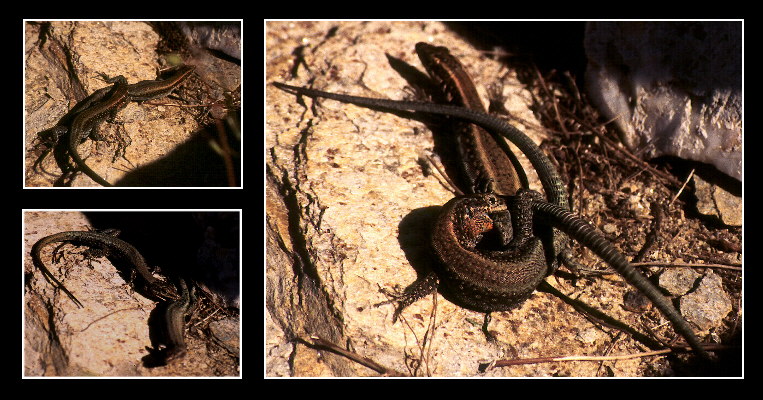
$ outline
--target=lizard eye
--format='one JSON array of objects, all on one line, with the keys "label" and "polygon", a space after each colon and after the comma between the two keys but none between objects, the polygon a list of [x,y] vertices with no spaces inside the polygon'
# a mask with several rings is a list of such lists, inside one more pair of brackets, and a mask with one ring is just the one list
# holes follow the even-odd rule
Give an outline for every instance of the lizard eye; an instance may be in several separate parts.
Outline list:
[{"label": "lizard eye", "polygon": [[472,209],[467,207],[467,208],[464,209],[464,211],[463,215],[467,218],[472,218],[474,213]]}]

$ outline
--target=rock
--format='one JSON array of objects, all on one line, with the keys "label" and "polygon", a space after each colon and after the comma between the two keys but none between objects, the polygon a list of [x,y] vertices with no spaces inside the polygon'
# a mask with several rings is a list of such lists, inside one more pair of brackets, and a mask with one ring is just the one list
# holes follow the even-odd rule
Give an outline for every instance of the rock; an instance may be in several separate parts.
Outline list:
[{"label": "rock", "polygon": [[704,331],[719,325],[722,320],[732,309],[731,300],[722,287],[722,279],[711,271],[702,279],[697,290],[681,298],[680,303],[680,310],[687,320],[693,323]]},{"label": "rock", "polygon": [[694,288],[697,280],[701,275],[693,270],[686,268],[680,268],[676,269],[669,269],[660,275],[659,280],[659,286],[669,291],[672,295],[679,296],[684,295]]},{"label": "rock", "polygon": [[589,94],[606,119],[613,119],[621,131],[624,144],[633,151],[643,152],[648,157],[670,155],[714,165],[717,169],[741,182],[742,164],[742,58],[742,24],[738,22],[615,22],[597,22],[586,25],[585,48],[588,61],[586,80]]},{"label": "rock", "polygon": [[697,211],[701,214],[718,218],[726,225],[731,226],[742,226],[742,198],[734,195],[721,187],[707,182],[695,174],[694,178],[695,188],[695,194],[697,198]]}]

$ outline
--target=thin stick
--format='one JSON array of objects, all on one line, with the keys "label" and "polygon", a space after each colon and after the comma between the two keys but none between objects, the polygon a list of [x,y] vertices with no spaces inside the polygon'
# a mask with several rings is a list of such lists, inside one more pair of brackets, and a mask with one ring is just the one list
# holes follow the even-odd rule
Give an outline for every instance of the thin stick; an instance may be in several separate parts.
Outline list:
[{"label": "thin stick", "polygon": [[385,376],[404,376],[404,375],[392,369],[383,366],[368,358],[360,356],[359,354],[344,349],[331,342],[314,335],[307,338],[301,338],[304,342],[313,346],[321,347],[350,359]]},{"label": "thin stick", "polygon": [[694,174],[695,170],[696,169],[692,169],[686,180],[684,181],[682,185],[678,191],[668,204],[672,205],[674,202],[680,195],[688,183],[692,178]]},{"label": "thin stick", "polygon": [[742,263],[716,264],[688,263],[672,263],[653,261],[649,261],[647,262],[634,262],[630,264],[635,267],[655,266],[672,267],[712,268],[727,269],[737,271],[742,271]]}]

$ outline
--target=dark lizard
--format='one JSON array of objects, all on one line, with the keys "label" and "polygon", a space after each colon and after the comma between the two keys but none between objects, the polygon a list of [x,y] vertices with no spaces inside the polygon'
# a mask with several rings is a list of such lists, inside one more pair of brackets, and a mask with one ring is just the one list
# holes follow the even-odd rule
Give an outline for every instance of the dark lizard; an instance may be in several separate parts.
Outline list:
[{"label": "dark lizard", "polygon": [[[445,204],[435,223],[431,238],[432,249],[440,261],[437,273],[445,292],[459,304],[473,310],[487,313],[508,310],[527,299],[546,276],[547,266],[540,239],[534,235],[531,205],[533,192],[522,189],[507,204],[504,198],[492,193],[457,196]],[[481,248],[479,245],[485,234],[494,229],[495,215],[509,211],[513,225],[511,241],[502,249]]]},{"label": "dark lizard", "polygon": [[127,84],[126,79],[122,76],[118,76],[110,80],[106,80],[111,83],[116,82],[105,99],[85,109],[78,114],[73,121],[69,130],[69,154],[81,171],[96,182],[104,186],[111,186],[111,184],[90,168],[79,155],[77,149],[78,145],[82,142],[89,136],[93,136],[97,130],[100,123],[109,117],[113,118],[119,110],[126,106],[130,99],[127,95]]},{"label": "dark lizard", "polygon": [[[313,97],[323,97],[367,107],[401,111],[414,111],[452,116],[479,125],[495,136],[502,135],[511,141],[526,155],[537,171],[549,201],[538,199],[531,202],[533,209],[544,215],[550,214],[543,204],[557,208],[553,210],[569,212],[566,188],[553,165],[532,140],[515,128],[501,120],[479,111],[459,106],[407,101],[397,101],[342,95],[277,83],[273,83],[276,87]],[[707,356],[698,340],[686,322],[669,302],[659,295],[658,290],[626,262],[614,265],[630,283],[649,296],[654,297],[654,303],[673,324],[676,329],[700,355]],[[473,275],[464,274],[460,279],[470,281],[481,291],[489,292],[488,283],[480,281],[482,276],[494,277],[480,269]],[[436,285],[436,277],[426,276],[417,291],[400,303],[401,307],[410,304],[411,300]],[[567,236],[554,232],[552,257],[563,256],[568,240]],[[464,219],[468,214],[459,215],[458,198],[439,218],[460,218],[467,225],[475,222],[471,219]],[[451,240],[448,246],[459,247],[467,253],[474,251],[472,242],[467,240],[466,245],[458,244],[458,240]],[[565,220],[546,216],[553,221],[552,225],[576,235],[581,233],[571,229],[571,226],[562,227],[559,223]],[[464,285],[458,282],[455,286],[469,297],[475,293],[473,289],[463,290]],[[610,245],[604,255],[609,256],[614,248]],[[600,244],[603,236],[599,235],[595,242]],[[475,211],[466,205],[466,212],[471,213]],[[586,244],[587,237],[577,239]],[[482,309],[489,312],[492,306],[487,306]],[[466,240],[478,237],[466,235]],[[457,238],[457,234],[451,234],[450,239]],[[449,224],[438,222],[437,226]],[[491,218],[490,224],[491,228],[494,222]],[[519,209],[528,209],[525,205]],[[637,274],[641,279],[633,278]],[[507,302],[503,307],[510,307]],[[521,301],[522,296],[516,296]],[[484,233],[478,230],[478,234]]]},{"label": "dark lizard", "polygon": [[88,246],[95,250],[97,255],[107,255],[119,257],[127,261],[134,267],[134,271],[142,277],[142,293],[155,298],[164,300],[177,298],[175,289],[173,285],[157,278],[152,275],[144,258],[136,248],[127,242],[116,237],[119,232],[115,230],[107,230],[102,232],[94,231],[66,231],[47,236],[39,240],[32,246],[31,253],[34,264],[55,287],[60,288],[78,307],[83,307],[81,302],[48,270],[40,256],[41,251],[46,245],[54,243],[69,243]]},{"label": "dark lizard", "polygon": [[[507,310],[527,298],[535,289],[545,275],[545,259],[539,256],[540,241],[532,233],[533,219],[537,219],[544,224],[551,224],[584,245],[609,264],[629,283],[640,290],[673,325],[676,331],[684,337],[692,348],[702,357],[708,359],[709,355],[687,322],[668,300],[639,272],[628,261],[599,231],[581,217],[546,201],[540,193],[522,188],[515,196],[507,199],[514,224],[512,240],[507,248],[501,251],[481,249],[477,246],[485,234],[494,228],[495,215],[507,209],[501,198],[491,193],[459,196],[446,203],[436,223],[432,236],[432,246],[439,258],[444,261],[438,274],[450,295],[468,308],[487,313],[483,330],[487,333],[487,324],[490,312]],[[406,305],[411,304],[414,297],[401,296]]]},{"label": "dark lizard", "polygon": [[688,323],[668,299],[663,296],[658,289],[630,264],[624,256],[595,228],[581,217],[543,199],[539,193],[535,192],[535,198],[532,202],[532,208],[536,217],[562,230],[572,238],[583,244],[610,265],[633,286],[646,296],[663,315],[672,323],[675,330],[684,337],[692,348],[705,359],[710,359],[709,355]]},{"label": "dark lizard", "polygon": [[[98,125],[106,119],[111,118],[131,101],[143,101],[167,96],[178,86],[194,71],[195,66],[182,65],[171,70],[173,73],[165,79],[159,80],[146,80],[128,85],[126,79],[120,75],[113,78],[100,74],[105,81],[115,85],[100,89],[76,105],[61,121],[58,125],[50,130],[56,140],[69,131],[68,148],[69,154],[79,169],[96,182],[103,186],[113,186],[93,170],[81,159],[76,147],[89,136],[96,140]],[[34,164],[37,165],[47,153],[43,153]],[[51,142],[51,138],[46,138],[45,142]],[[71,120],[70,126],[63,125]]]},{"label": "dark lizard", "polygon": [[185,315],[187,314],[191,301],[191,295],[184,279],[179,279],[180,297],[179,299],[169,304],[165,312],[165,339],[166,349],[164,355],[166,363],[169,363],[185,356],[187,349],[184,338],[185,328]]},{"label": "dark lizard", "polygon": [[[503,136],[513,143],[529,160],[537,172],[543,188],[551,203],[556,204],[565,209],[569,209],[569,205],[566,188],[556,169],[548,158],[532,140],[524,133],[502,120],[486,113],[459,106],[416,101],[401,101],[344,95],[289,85],[273,81],[273,86],[298,94],[306,95],[312,97],[321,97],[371,108],[379,108],[394,111],[414,111],[448,116],[462,119],[471,123],[477,124],[496,137]],[[562,234],[554,234],[553,241],[553,254],[564,259],[569,258],[566,249],[568,238]]]},{"label": "dark lizard", "polygon": [[59,141],[59,139],[67,133],[74,120],[81,112],[102,101],[114,90],[114,86],[112,85],[97,90],[87,97],[80,101],[65,114],[54,127],[45,130],[38,133],[39,142],[34,148],[45,147],[33,164],[33,168],[37,169],[44,159],[49,154]]}]

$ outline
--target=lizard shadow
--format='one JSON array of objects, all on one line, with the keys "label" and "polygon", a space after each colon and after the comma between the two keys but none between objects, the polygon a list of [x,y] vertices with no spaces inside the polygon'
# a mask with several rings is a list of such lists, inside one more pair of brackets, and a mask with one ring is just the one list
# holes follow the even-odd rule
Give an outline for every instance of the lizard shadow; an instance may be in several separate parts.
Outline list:
[{"label": "lizard shadow", "polygon": [[149,337],[151,347],[146,346],[145,349],[148,353],[142,359],[144,366],[148,368],[158,367],[167,365],[166,356],[166,349],[161,348],[161,345],[168,343],[166,328],[166,313],[169,306],[168,302],[161,302],[151,312],[148,317]]},{"label": "lizard shadow", "polygon": [[[92,226],[98,229],[117,229],[121,231],[120,238],[131,244],[143,255],[150,267],[154,267],[177,287],[177,280],[181,277],[190,281],[199,282],[214,295],[195,299],[196,303],[213,298],[219,303],[232,304],[240,295],[238,260],[239,230],[239,215],[235,212],[90,212],[85,213]],[[149,368],[167,365],[167,349],[160,346],[169,343],[167,328],[167,301],[160,301],[150,313],[147,323],[151,347],[146,347],[148,354],[142,358],[144,366]],[[116,257],[108,257],[126,282],[132,278],[134,268],[130,262]],[[188,315],[205,312],[200,307],[196,306],[189,309]]]},{"label": "lizard shadow", "polygon": [[433,270],[433,264],[434,260],[430,250],[429,238],[431,235],[431,228],[434,224],[435,220],[442,210],[442,206],[430,206],[416,209],[415,209],[403,217],[398,226],[398,241],[408,261],[417,273],[417,279],[421,279]]},{"label": "lizard shadow", "polygon": [[[406,287],[405,291],[412,290],[431,273],[437,270],[437,260],[432,252],[430,243],[431,231],[436,219],[442,211],[443,206],[430,206],[416,209],[404,216],[398,226],[398,241],[404,253],[406,258],[417,274],[417,279]],[[452,303],[464,308],[468,308],[447,290],[444,285],[439,284],[436,291]]]},{"label": "lizard shadow", "polygon": [[[221,124],[215,128],[201,128],[188,139],[174,148],[158,159],[132,169],[113,185],[115,186],[144,187],[166,186],[173,187],[209,187],[234,186],[241,182],[241,148],[240,131],[229,124]],[[236,114],[236,118],[240,119],[240,115]]]},{"label": "lizard shadow", "polygon": [[[42,149],[36,157],[32,165],[32,169],[37,173],[51,175],[59,175],[53,183],[53,186],[69,186],[75,169],[70,160],[68,143],[70,134],[68,128],[64,134],[57,133],[55,129],[60,126],[70,126],[76,114],[71,112],[62,117],[53,128],[46,129],[36,133],[39,142],[29,151],[36,152],[38,148],[42,147]],[[52,155],[56,164],[61,171],[60,175],[47,171],[43,167],[43,162],[48,155]]]},{"label": "lizard shadow", "polygon": [[85,214],[95,229],[117,229],[121,231],[119,237],[136,247],[145,258],[150,267],[158,267],[158,271],[170,279],[180,277],[202,282],[206,286],[219,293],[229,302],[240,295],[240,288],[238,284],[239,232],[239,214],[235,212],[89,212]]}]

